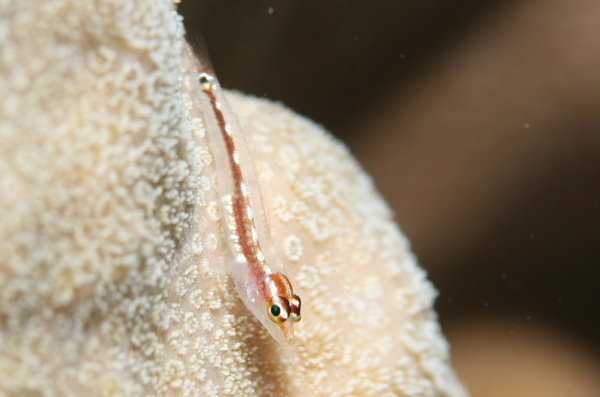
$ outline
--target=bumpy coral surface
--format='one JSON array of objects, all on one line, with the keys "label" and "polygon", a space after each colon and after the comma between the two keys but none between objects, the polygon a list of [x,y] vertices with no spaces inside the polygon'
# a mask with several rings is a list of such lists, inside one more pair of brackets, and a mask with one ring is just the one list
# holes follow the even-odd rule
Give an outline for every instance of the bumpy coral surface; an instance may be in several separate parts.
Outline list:
[{"label": "bumpy coral surface", "polygon": [[448,350],[431,307],[435,294],[369,179],[340,144],[316,125],[275,104],[231,93],[228,97],[245,130],[259,176],[274,242],[303,299],[303,319],[297,328],[297,338],[287,343],[276,343],[240,303],[231,281],[222,269],[227,256],[217,200],[216,174],[196,96],[198,90],[180,22],[171,3],[163,1],[110,1],[48,0],[3,3],[0,8],[0,205],[0,396],[447,396],[466,395],[448,365]]}]

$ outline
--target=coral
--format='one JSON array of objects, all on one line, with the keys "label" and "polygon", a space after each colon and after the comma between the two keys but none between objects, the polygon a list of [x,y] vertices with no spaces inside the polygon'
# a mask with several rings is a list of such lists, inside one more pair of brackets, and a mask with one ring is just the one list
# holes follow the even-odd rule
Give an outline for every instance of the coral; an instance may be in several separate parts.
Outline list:
[{"label": "coral", "polygon": [[142,0],[130,2],[51,0],[4,3],[0,8],[0,137],[0,396],[93,396],[465,396],[448,363],[448,350],[431,307],[435,292],[410,253],[408,244],[393,222],[391,213],[346,149],[315,124],[275,104],[229,92],[230,101],[248,135],[269,212],[274,242],[303,297],[303,319],[297,328],[297,338],[287,343],[276,343],[240,303],[230,279],[222,271],[226,249],[218,210],[215,171],[196,97],[197,88],[180,21],[171,2]]}]

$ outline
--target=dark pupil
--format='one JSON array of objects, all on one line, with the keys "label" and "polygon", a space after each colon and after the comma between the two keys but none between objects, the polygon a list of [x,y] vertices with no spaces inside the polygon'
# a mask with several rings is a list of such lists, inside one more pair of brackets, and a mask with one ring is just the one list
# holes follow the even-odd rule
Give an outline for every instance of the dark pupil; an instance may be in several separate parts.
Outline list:
[{"label": "dark pupil", "polygon": [[202,84],[206,84],[208,81],[208,80],[205,76],[201,76],[200,81]]},{"label": "dark pupil", "polygon": [[272,305],[270,309],[271,314],[275,317],[279,316],[281,312],[281,310],[279,306],[277,305]]}]

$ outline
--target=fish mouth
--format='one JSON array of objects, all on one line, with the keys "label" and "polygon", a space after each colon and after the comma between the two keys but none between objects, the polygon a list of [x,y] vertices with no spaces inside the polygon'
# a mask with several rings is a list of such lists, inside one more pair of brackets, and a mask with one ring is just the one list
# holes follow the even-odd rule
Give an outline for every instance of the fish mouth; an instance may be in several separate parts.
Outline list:
[{"label": "fish mouth", "polygon": [[280,327],[281,330],[285,339],[290,339],[295,337],[295,334],[293,324],[288,327],[287,327],[283,324],[281,324]]}]

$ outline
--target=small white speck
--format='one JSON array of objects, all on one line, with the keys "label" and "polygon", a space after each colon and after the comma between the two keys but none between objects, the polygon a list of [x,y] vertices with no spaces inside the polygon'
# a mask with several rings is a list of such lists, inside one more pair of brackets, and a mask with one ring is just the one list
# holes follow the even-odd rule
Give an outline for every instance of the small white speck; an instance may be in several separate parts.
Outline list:
[{"label": "small white speck", "polygon": [[268,7],[268,12],[269,14],[273,14],[274,10],[274,7]]},{"label": "small white speck", "polygon": [[526,128],[530,128],[531,125],[529,123],[525,123],[524,126]]}]

